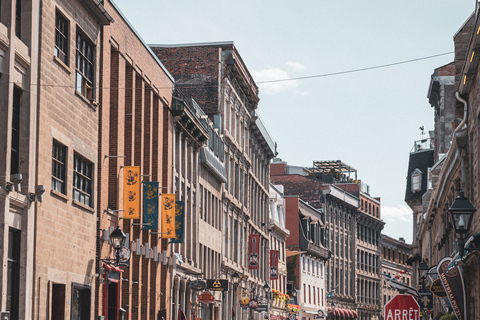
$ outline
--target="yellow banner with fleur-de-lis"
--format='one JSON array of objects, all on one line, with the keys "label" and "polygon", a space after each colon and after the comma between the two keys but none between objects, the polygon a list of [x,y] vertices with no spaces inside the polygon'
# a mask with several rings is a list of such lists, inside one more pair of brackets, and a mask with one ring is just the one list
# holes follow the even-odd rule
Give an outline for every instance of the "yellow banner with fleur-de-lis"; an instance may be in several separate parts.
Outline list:
[{"label": "yellow banner with fleur-de-lis", "polygon": [[162,238],[176,238],[175,225],[175,194],[162,194]]},{"label": "yellow banner with fleur-de-lis", "polygon": [[124,214],[123,219],[139,219],[140,217],[140,166],[125,166],[124,169]]}]

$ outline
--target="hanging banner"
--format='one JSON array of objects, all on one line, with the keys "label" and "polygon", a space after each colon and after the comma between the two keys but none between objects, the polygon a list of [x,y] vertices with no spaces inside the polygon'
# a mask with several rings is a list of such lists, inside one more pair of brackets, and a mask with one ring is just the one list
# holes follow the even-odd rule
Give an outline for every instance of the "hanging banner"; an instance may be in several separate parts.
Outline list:
[{"label": "hanging banner", "polygon": [[162,238],[175,238],[175,194],[162,194]]},{"label": "hanging banner", "polygon": [[250,270],[259,269],[259,253],[258,255],[259,247],[259,235],[257,234],[250,234],[249,237],[249,268]]},{"label": "hanging banner", "polygon": [[270,280],[277,280],[278,278],[278,257],[279,251],[277,250],[270,250]]},{"label": "hanging banner", "polygon": [[152,230],[158,230],[158,195],[159,197],[158,190],[159,182],[144,182],[143,187],[143,229]]},{"label": "hanging banner", "polygon": [[441,282],[437,269],[437,264],[429,269],[428,274],[430,280],[432,284],[430,288],[430,291],[436,296],[437,296],[443,309],[444,309],[444,312],[449,312],[447,311],[453,309],[448,298],[442,283]]},{"label": "hanging banner", "polygon": [[185,202],[183,201],[176,201],[175,206],[175,238],[171,239],[170,243],[184,243],[184,220],[185,212],[184,208],[185,206]]},{"label": "hanging banner", "polygon": [[124,214],[123,219],[140,219],[140,167],[136,166],[125,166],[124,169]]},{"label": "hanging banner", "polygon": [[445,289],[445,291],[450,302],[456,315],[458,320],[467,320],[466,309],[465,289],[464,284],[463,277],[461,269],[456,266],[452,267],[449,271],[448,267],[450,263],[453,259],[450,257],[444,257],[440,262],[437,268],[437,271],[440,277],[440,279]]}]

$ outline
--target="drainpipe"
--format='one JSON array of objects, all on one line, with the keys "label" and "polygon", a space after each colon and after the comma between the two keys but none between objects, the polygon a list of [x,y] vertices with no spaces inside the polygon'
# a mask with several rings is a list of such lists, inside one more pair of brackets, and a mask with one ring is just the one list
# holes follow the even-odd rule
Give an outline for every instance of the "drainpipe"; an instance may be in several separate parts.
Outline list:
[{"label": "drainpipe", "polygon": [[[453,135],[454,135],[466,124],[468,112],[468,104],[466,100],[460,96],[459,92],[457,91],[456,90],[455,95],[456,99],[464,104],[464,115],[462,120],[460,123],[453,132],[452,139],[453,141]],[[456,151],[455,149],[455,158],[450,166],[447,171],[446,176],[448,177],[453,169],[455,161],[459,158],[460,158],[460,153],[458,149],[458,147]],[[438,206],[444,190],[446,181],[444,181],[441,186],[439,195],[437,197],[437,201],[436,205]],[[462,158],[461,163],[461,188],[463,188],[464,176],[464,161]],[[448,153],[453,152],[451,148]]]},{"label": "drainpipe", "polygon": [[455,95],[456,99],[464,104],[464,115],[463,119],[459,125],[457,127],[454,132],[454,134],[466,123],[468,110],[468,104],[466,100],[461,97],[458,91],[456,91]]}]

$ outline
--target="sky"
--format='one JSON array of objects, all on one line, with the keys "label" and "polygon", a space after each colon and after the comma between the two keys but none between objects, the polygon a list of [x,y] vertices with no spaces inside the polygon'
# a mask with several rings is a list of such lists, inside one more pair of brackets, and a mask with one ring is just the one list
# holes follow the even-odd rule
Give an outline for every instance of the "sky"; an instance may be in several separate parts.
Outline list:
[{"label": "sky", "polygon": [[[409,154],[416,140],[422,139],[420,127],[424,126],[426,135],[433,129],[433,110],[428,101],[427,95],[431,75],[434,69],[454,61],[453,37],[474,10],[476,0],[415,0],[395,1],[375,0],[353,1],[301,0],[136,0],[113,0],[143,40],[149,44],[175,44],[232,41],[259,87],[260,97],[258,112],[277,145],[278,157],[290,165],[312,167],[313,161],[330,160],[341,160],[357,170],[358,178],[370,186],[370,196],[381,198],[381,215],[386,224],[382,232],[396,239],[403,237],[408,243],[412,242],[412,212],[404,201]],[[271,82],[264,81],[288,79],[310,77],[302,80]]]}]

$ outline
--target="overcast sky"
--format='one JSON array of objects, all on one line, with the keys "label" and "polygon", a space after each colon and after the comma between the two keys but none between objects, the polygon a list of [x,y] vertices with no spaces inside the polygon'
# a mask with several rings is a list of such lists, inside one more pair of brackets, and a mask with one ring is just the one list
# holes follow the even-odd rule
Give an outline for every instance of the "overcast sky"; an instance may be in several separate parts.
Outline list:
[{"label": "overcast sky", "polygon": [[[371,196],[381,197],[383,219],[386,223],[383,233],[395,238],[404,237],[410,244],[412,240],[412,213],[404,201],[408,158],[414,141],[422,139],[420,127],[424,125],[426,133],[433,128],[433,112],[427,98],[430,77],[434,69],[453,61],[453,37],[475,8],[475,0],[417,0],[395,1],[375,0],[353,1],[301,0],[241,0],[237,1],[221,0],[113,0],[147,44],[173,44],[226,41],[233,41],[243,60],[257,82],[312,76],[319,76],[301,80],[258,84],[260,89],[259,113],[278,146],[278,157],[292,165],[311,167],[314,160],[341,160],[357,170],[359,179],[370,185]],[[385,65],[391,66],[379,68],[370,68]],[[350,73],[358,69],[369,69]]]}]

